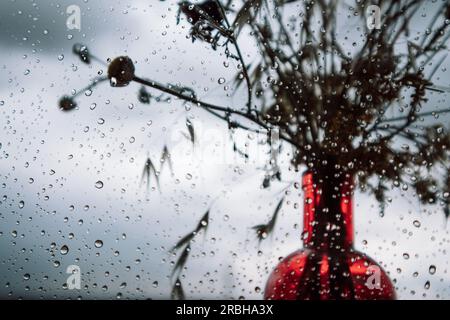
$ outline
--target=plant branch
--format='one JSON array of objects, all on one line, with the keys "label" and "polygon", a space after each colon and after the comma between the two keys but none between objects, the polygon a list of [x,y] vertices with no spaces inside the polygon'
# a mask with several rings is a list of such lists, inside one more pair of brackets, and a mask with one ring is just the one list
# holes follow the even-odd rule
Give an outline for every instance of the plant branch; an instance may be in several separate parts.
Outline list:
[{"label": "plant branch", "polygon": [[[423,117],[434,116],[438,114],[450,113],[450,108],[447,109],[430,111],[428,112],[419,113],[414,115],[417,118]],[[378,123],[380,124],[399,121],[403,120],[408,119],[409,116],[398,116],[400,117],[396,117],[388,119],[383,120]]]}]

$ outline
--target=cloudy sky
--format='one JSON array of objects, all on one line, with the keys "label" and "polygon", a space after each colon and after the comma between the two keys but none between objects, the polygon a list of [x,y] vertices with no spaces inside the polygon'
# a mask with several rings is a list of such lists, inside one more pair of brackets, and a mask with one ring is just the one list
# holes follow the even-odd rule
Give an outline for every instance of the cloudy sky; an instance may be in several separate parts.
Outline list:
[{"label": "cloudy sky", "polygon": [[[280,193],[291,181],[299,181],[301,174],[289,171],[287,158],[282,163],[283,181],[264,190],[260,188],[265,160],[262,156],[248,163],[227,153],[232,148],[225,125],[202,111],[188,108],[175,99],[147,105],[139,103],[137,97],[139,86],[133,84],[124,88],[111,88],[107,83],[77,98],[79,109],[65,114],[57,108],[58,98],[85,86],[90,79],[106,71],[102,64],[85,65],[71,54],[72,44],[83,41],[103,61],[121,55],[129,55],[136,63],[136,74],[163,82],[193,87],[202,99],[232,106],[241,105],[246,93],[231,94],[232,76],[237,69],[236,63],[201,43],[191,43],[186,22],[176,25],[177,8],[174,1],[115,0],[85,1],[66,0],[56,1],[5,0],[0,3],[0,296],[7,298],[168,298],[173,281],[170,274],[175,257],[168,252],[179,238],[192,230],[200,218],[211,208],[208,232],[197,237],[182,280],[187,296],[191,298],[235,298],[260,299],[268,274],[280,257],[300,248],[302,198],[300,190],[291,189],[272,237],[259,244],[250,227],[267,221],[280,198]],[[371,197],[358,193],[355,197],[355,246],[379,262],[395,281],[399,298],[450,299],[449,232],[441,208],[420,206],[410,192],[393,189],[390,195],[392,201],[383,218],[379,214],[378,205]],[[154,180],[150,180],[150,190],[140,184],[142,169],[148,156],[158,164],[164,144],[171,150],[174,170],[162,169],[159,190]],[[80,265],[82,290],[67,290],[63,286],[67,278],[66,269],[70,265]],[[68,30],[66,8],[73,3],[81,8],[81,30]],[[195,150],[184,136],[187,116],[195,126],[198,140]],[[438,85],[450,87],[447,59],[435,76]],[[430,97],[430,108],[448,108],[449,95],[445,93]],[[341,36],[349,35],[359,20],[344,20]],[[251,60],[256,48],[249,43],[243,43],[244,58]],[[430,17],[433,5],[421,9],[420,18]],[[414,33],[424,32],[425,23],[419,18]],[[242,139],[257,146],[257,138],[242,134]],[[429,266],[436,266],[436,272],[430,275]]]}]

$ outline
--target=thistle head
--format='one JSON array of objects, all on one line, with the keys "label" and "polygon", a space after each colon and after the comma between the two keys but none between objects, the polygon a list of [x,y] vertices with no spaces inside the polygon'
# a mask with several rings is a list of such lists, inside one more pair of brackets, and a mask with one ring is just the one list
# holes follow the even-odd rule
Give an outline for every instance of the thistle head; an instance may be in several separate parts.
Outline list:
[{"label": "thistle head", "polygon": [[62,111],[69,111],[77,107],[77,105],[74,99],[68,96],[63,96],[59,101],[59,106]]}]

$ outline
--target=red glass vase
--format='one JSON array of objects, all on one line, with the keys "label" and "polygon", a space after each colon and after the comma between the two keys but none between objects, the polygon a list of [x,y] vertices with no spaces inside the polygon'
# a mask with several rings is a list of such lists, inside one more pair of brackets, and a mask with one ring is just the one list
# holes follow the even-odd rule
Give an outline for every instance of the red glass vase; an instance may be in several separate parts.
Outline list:
[{"label": "red glass vase", "polygon": [[395,290],[387,274],[376,262],[367,256],[353,249],[353,183],[351,175],[335,173],[332,169],[328,174],[308,171],[303,175],[302,180],[304,195],[304,224],[302,236],[304,248],[295,252],[284,258],[272,272],[266,285],[264,298],[275,300],[328,300],[351,299],[357,300],[380,299],[395,299]]}]

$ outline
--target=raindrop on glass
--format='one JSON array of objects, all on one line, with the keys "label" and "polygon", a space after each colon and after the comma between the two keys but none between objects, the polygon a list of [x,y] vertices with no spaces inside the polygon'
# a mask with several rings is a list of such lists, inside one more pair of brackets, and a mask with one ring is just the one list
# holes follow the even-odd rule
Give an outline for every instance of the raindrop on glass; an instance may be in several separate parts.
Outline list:
[{"label": "raindrop on glass", "polygon": [[63,245],[60,250],[60,252],[62,255],[66,255],[69,251],[69,249],[67,245]]},{"label": "raindrop on glass", "polygon": [[95,185],[96,188],[99,189],[103,188],[103,182],[99,180],[99,181],[96,182]]}]

